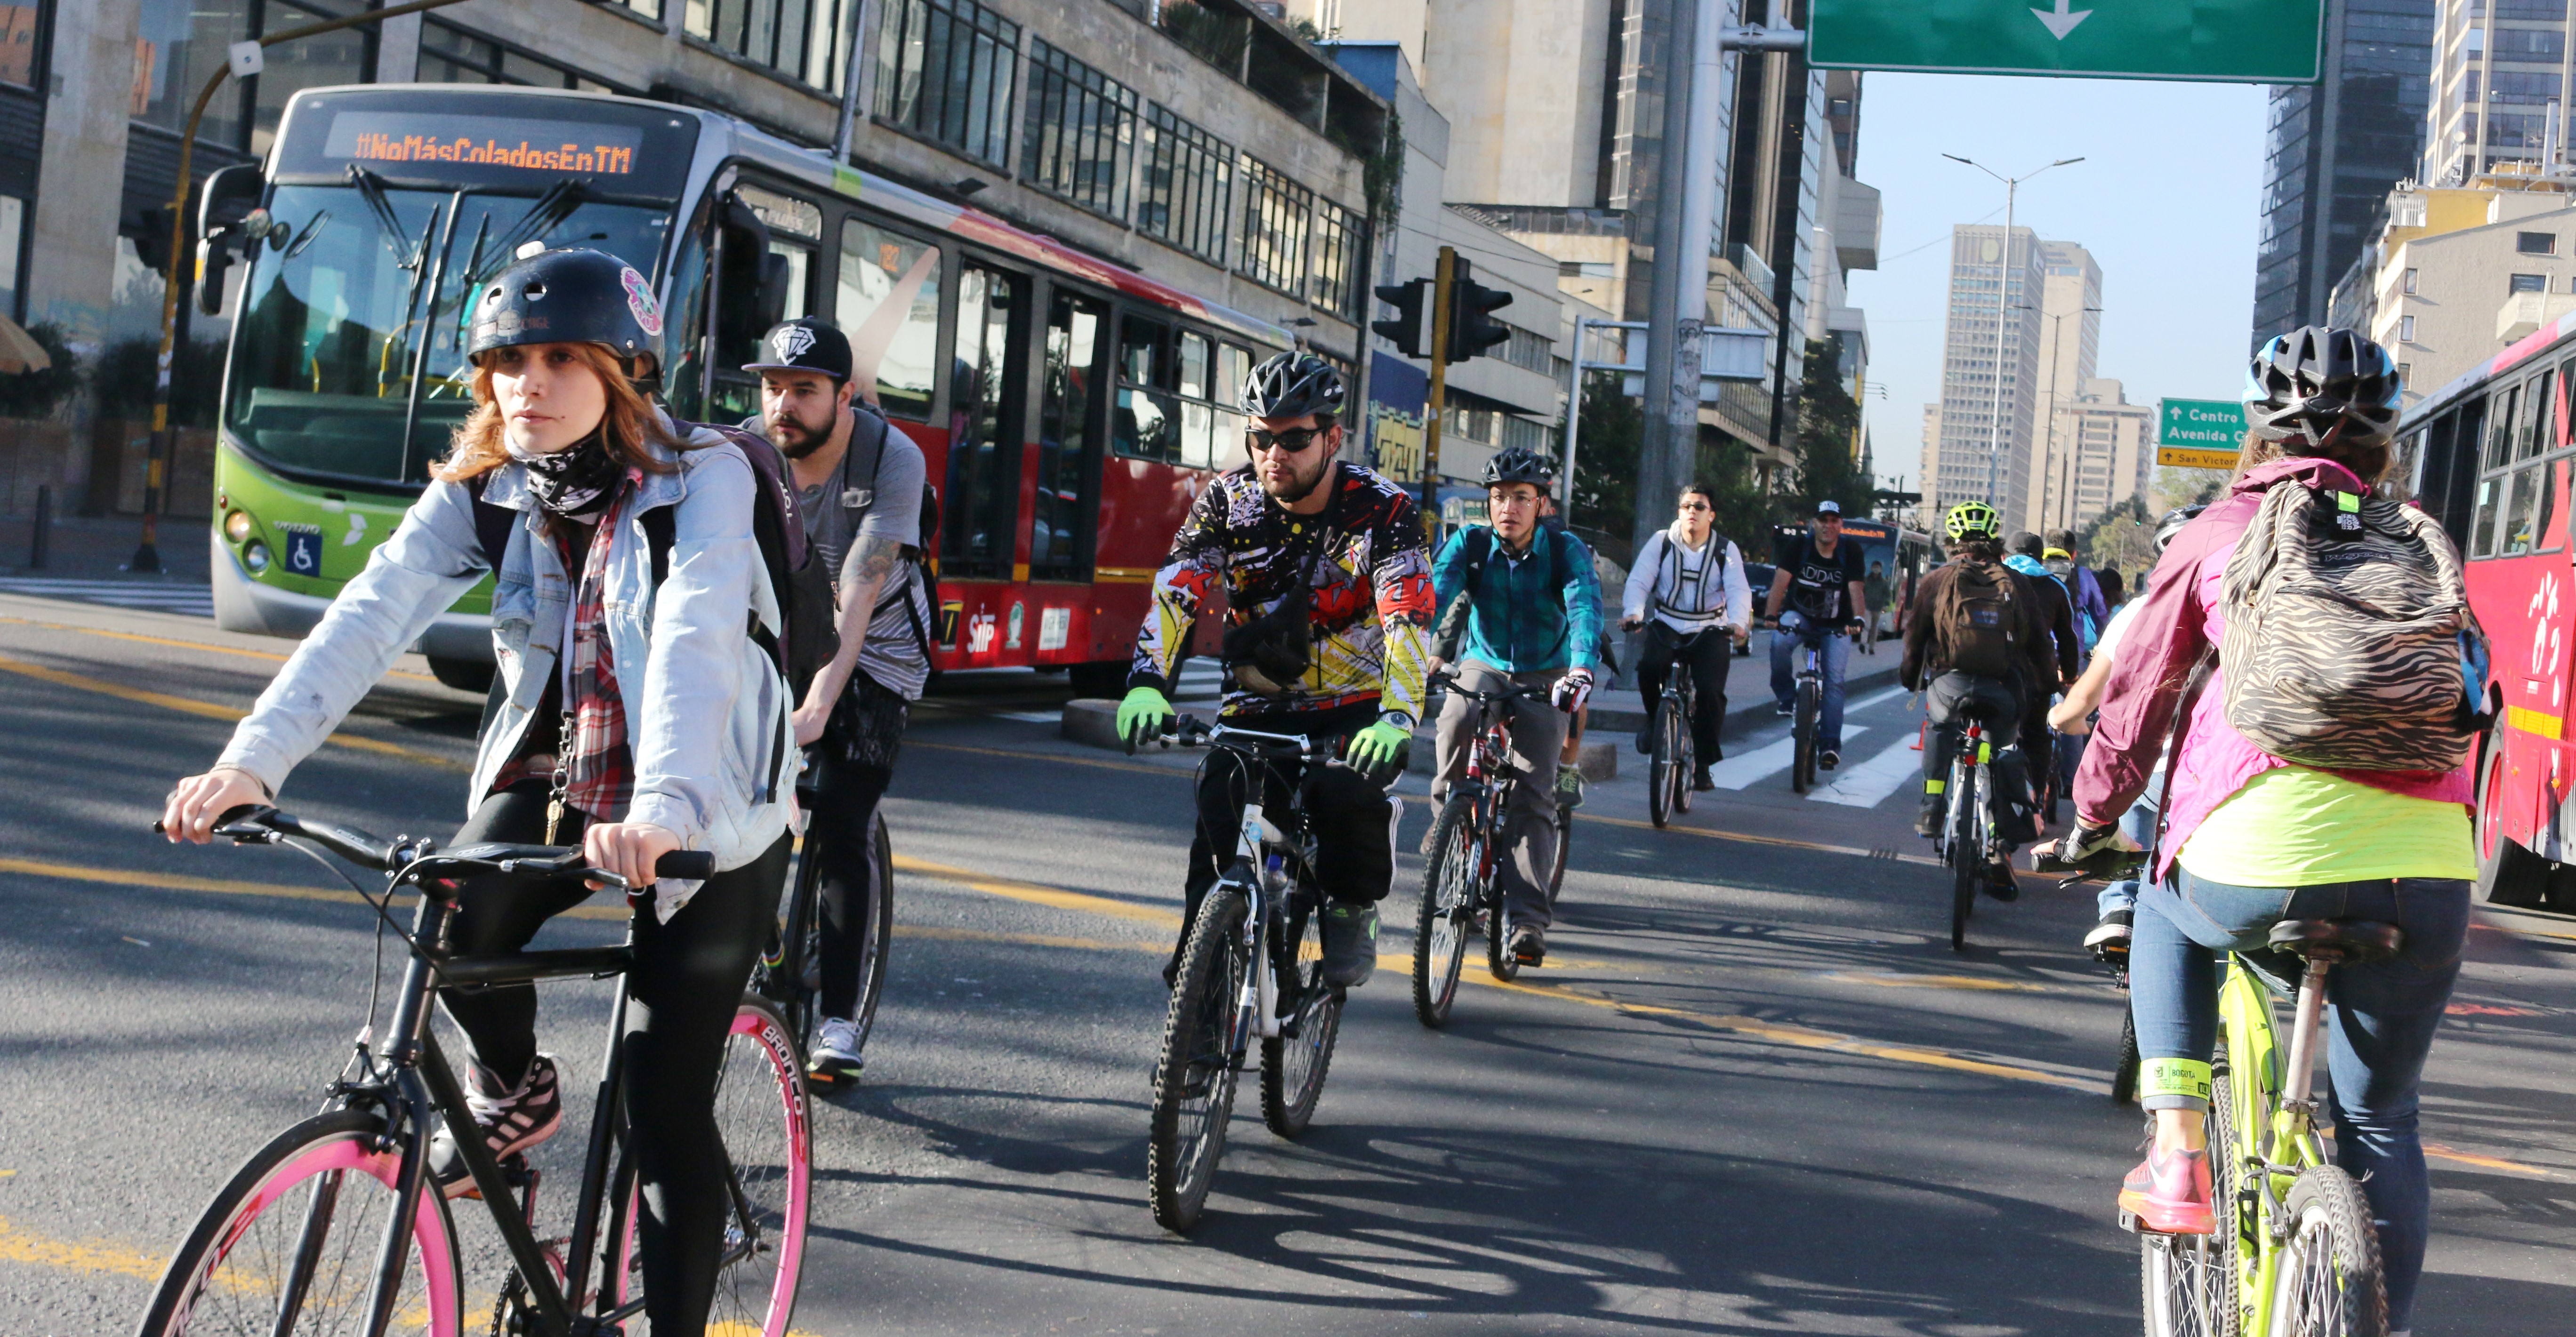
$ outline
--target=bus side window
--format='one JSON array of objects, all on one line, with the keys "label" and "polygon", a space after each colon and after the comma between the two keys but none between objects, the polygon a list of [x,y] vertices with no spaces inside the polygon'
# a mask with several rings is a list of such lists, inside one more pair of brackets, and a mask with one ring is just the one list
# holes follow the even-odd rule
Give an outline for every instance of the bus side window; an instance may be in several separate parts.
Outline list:
[{"label": "bus side window", "polygon": [[1118,455],[1167,463],[1180,461],[1179,401],[1168,392],[1173,376],[1169,328],[1162,324],[1128,314],[1120,323],[1119,382],[1113,418],[1112,443]]},{"label": "bus side window", "polygon": [[2518,413],[2520,386],[2503,390],[2489,419],[2489,430],[2483,456],[2483,469],[2492,470],[2503,468],[2512,459],[2512,435]]},{"label": "bus side window", "polygon": [[2522,555],[2532,550],[2535,503],[2547,466],[2535,463],[2522,466],[2508,477],[2511,485],[2498,542],[2501,556]]},{"label": "bus side window", "polygon": [[855,380],[861,394],[893,416],[926,423],[932,419],[938,340],[942,256],[940,250],[853,217],[845,220],[840,233],[833,319],[852,341]]},{"label": "bus side window", "polygon": [[2554,399],[2552,392],[2553,374],[2545,370],[2529,383],[2524,405],[2524,418],[2517,445],[2517,459],[2544,453],[2553,446],[2550,439],[2550,405]]},{"label": "bus side window", "polygon": [[2553,552],[2564,547],[2565,534],[2555,527],[2562,484],[2561,475],[2567,466],[2564,460],[2552,460],[2535,465],[2533,471],[2537,476],[2537,490],[2536,513],[2531,525],[2534,552]]},{"label": "bus side window", "polygon": [[2480,480],[2477,486],[2475,515],[2472,524],[2470,558],[2477,559],[2495,555],[2495,532],[2500,500],[2507,480],[2504,475],[2491,475]]}]

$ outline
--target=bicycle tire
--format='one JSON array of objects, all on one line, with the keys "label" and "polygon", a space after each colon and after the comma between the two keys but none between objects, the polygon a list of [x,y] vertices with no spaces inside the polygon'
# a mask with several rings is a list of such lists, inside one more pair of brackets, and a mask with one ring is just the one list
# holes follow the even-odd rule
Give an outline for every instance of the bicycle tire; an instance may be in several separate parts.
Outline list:
[{"label": "bicycle tire", "polygon": [[1294,1139],[1308,1128],[1329,1072],[1346,992],[1322,982],[1321,904],[1294,919],[1295,951],[1286,955],[1294,973],[1284,983],[1294,989],[1295,1013],[1283,1019],[1283,1035],[1262,1039],[1261,1101],[1265,1125],[1281,1139]]},{"label": "bicycle tire", "polygon": [[852,1020],[862,1052],[871,1035],[884,988],[894,927],[893,912],[895,885],[890,840],[881,809],[871,815],[870,856],[873,864],[869,905],[866,911],[867,939],[861,950],[861,973]]},{"label": "bicycle tire", "polygon": [[1791,769],[1792,792],[1803,796],[1813,787],[1816,773],[1817,736],[1820,723],[1820,690],[1813,682],[1798,683],[1793,711],[1793,763]]},{"label": "bicycle tire", "polygon": [[1436,1029],[1446,1025],[1455,998],[1477,902],[1472,873],[1479,859],[1474,842],[1474,800],[1468,793],[1453,793],[1436,818],[1417,911],[1411,980],[1414,1011],[1421,1024]]},{"label": "bicycle tire", "polygon": [[1201,1219],[1230,1118],[1238,1065],[1229,1051],[1236,1002],[1249,968],[1238,934],[1249,908],[1244,896],[1221,883],[1204,897],[1176,974],[1155,1074],[1146,1166],[1150,1207],[1158,1224],[1176,1233],[1187,1233]]},{"label": "bicycle tire", "polygon": [[1561,888],[1568,861],[1573,828],[1572,811],[1560,804],[1554,817],[1555,839],[1554,855],[1551,862],[1548,885],[1548,900],[1552,911]]},{"label": "bicycle tire", "polygon": [[1951,807],[1949,817],[1951,833],[1946,852],[1953,874],[1950,931],[1953,952],[1965,951],[1966,930],[1984,874],[1982,867],[1982,842],[1976,839],[1975,812],[1983,797],[1978,791],[1975,768],[1954,763],[1950,788]]},{"label": "bicycle tire", "polygon": [[2110,1097],[2115,1103],[2125,1105],[2134,1102],[2142,1064],[2136,1037],[2134,1014],[2124,1006],[2120,1048],[2111,1082]]},{"label": "bicycle tire", "polygon": [[1653,825],[1659,829],[1667,826],[1676,809],[1676,792],[1687,785],[1675,785],[1682,763],[1674,722],[1678,712],[1672,700],[1668,697],[1658,702],[1653,719],[1653,748],[1649,777],[1649,814]]},{"label": "bicycle tire", "polygon": [[2284,1208],[2288,1221],[2269,1331],[2277,1337],[2385,1337],[2388,1331],[2384,1277],[2370,1209],[2356,1182],[2338,1166],[2322,1165],[2303,1170],[2294,1181]]},{"label": "bicycle tire", "polygon": [[1671,732],[1671,751],[1676,760],[1672,773],[1672,807],[1675,812],[1686,814],[1691,811],[1694,801],[1694,785],[1699,765],[1691,725],[1695,696],[1673,695],[1674,710],[1669,725]]},{"label": "bicycle tire", "polygon": [[1496,815],[1490,825],[1482,826],[1479,831],[1480,853],[1476,886],[1478,902],[1486,911],[1486,955],[1489,974],[1498,981],[1509,983],[1516,979],[1522,967],[1510,949],[1511,917],[1493,872],[1497,859],[1494,840],[1499,833],[1500,815],[1510,797],[1509,793],[1496,793],[1490,800]]},{"label": "bicycle tire", "polygon": [[2224,1291],[2233,1281],[2221,1269],[2213,1236],[2186,1236],[2140,1233],[2142,1315],[2146,1337],[2217,1337],[2226,1330],[2215,1325],[2227,1316],[2229,1302]]},{"label": "bicycle tire", "polygon": [[734,1175],[735,1214],[727,1230],[728,1257],[718,1274],[709,1321],[712,1330],[785,1337],[797,1300],[810,1201],[811,1167],[811,1111],[801,1051],[784,1019],[765,998],[747,994],[739,1003],[715,1082],[714,1117]]},{"label": "bicycle tire", "polygon": [[2213,1049],[2211,1107],[2205,1119],[2207,1156],[2212,1178],[2215,1266],[2220,1301],[2208,1329],[2212,1337],[2235,1337],[2243,1325],[2246,1284],[2240,1273],[2248,1242],[2257,1226],[2252,1205],[2240,1199],[2239,1187],[2248,1152],[2239,1138],[2236,1113],[2239,1102],[2233,1082],[2226,1034],[2222,1025]]},{"label": "bicycle tire", "polygon": [[[342,1330],[350,1316],[362,1313],[371,1290],[402,1153],[376,1147],[385,1121],[371,1111],[344,1110],[315,1115],[281,1132],[248,1158],[207,1206],[164,1270],[139,1331],[147,1337],[228,1337],[279,1332],[279,1296],[291,1283],[294,1256],[308,1251],[313,1261],[298,1316],[317,1320],[286,1331]],[[392,1333],[430,1337],[459,1337],[464,1319],[456,1239],[445,1199],[431,1188],[418,1196],[403,1282],[394,1298]],[[323,1196],[319,1235],[306,1234],[315,1208]]]}]

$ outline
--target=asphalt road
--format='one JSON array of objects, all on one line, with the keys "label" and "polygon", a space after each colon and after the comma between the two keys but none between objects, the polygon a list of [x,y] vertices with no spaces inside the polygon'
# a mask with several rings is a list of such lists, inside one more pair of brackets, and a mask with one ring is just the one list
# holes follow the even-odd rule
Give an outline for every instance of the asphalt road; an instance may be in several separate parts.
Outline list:
[{"label": "asphalt road", "polygon": [[[1472,963],[1449,1031],[1420,1028],[1393,971],[1354,994],[1314,1129],[1292,1145],[1239,1116],[1206,1224],[1184,1241],[1152,1224],[1141,1187],[1148,1084],[1165,998],[1154,972],[1177,919],[1189,759],[1123,757],[1062,742],[1040,719],[1062,689],[1026,675],[971,682],[918,712],[887,808],[900,868],[894,964],[864,1083],[819,1110],[815,1223],[797,1330],[816,1334],[1036,1332],[2110,1334],[2137,1330],[2135,1249],[2112,1222],[2115,1180],[2134,1161],[2139,1119],[2105,1098],[2123,999],[2077,948],[2092,901],[2028,878],[2019,904],[1982,903],[1965,955],[1947,949],[1945,885],[1909,831],[1912,717],[1901,695],[1859,692],[1841,804],[1791,797],[1783,770],[1745,761],[1673,831],[1649,827],[1634,760],[1583,809],[1548,968],[1498,988]],[[206,764],[287,649],[180,616],[0,594],[0,1159],[0,1334],[129,1332],[164,1258],[218,1182],[270,1133],[310,1110],[358,1026],[370,980],[372,918],[316,866],[286,850],[173,849],[146,831],[172,778]],[[2562,1334],[2576,1280],[2575,1076],[2576,922],[2481,911],[2467,975],[2428,1081],[2437,1232],[2417,1333]],[[287,787],[286,807],[384,832],[452,830],[478,704],[406,663]],[[606,995],[581,984],[549,988],[543,1033],[576,1093],[596,1071]],[[554,942],[604,941],[618,931],[610,916],[558,920]],[[1756,720],[1729,752],[1758,759],[1778,725]],[[1407,850],[1392,907],[1409,905],[1421,867]],[[1409,952],[1409,910],[1389,915],[1388,954]],[[570,1183],[571,1137],[541,1156]],[[1406,845],[1425,822],[1415,777]],[[1738,660],[1737,702],[1760,686]]]}]

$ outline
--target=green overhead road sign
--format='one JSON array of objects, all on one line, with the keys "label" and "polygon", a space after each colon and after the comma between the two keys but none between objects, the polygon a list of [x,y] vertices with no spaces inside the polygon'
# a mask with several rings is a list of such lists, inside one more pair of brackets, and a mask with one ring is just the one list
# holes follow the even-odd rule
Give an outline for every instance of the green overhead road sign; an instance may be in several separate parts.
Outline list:
[{"label": "green overhead road sign", "polygon": [[2236,401],[2165,399],[2160,401],[2158,464],[2172,467],[2233,468],[2247,429],[2242,404]]},{"label": "green overhead road sign", "polygon": [[2320,78],[2324,0],[2052,0],[2037,6],[2026,0],[1811,0],[1809,61],[1816,66],[1873,70],[2310,84]]}]

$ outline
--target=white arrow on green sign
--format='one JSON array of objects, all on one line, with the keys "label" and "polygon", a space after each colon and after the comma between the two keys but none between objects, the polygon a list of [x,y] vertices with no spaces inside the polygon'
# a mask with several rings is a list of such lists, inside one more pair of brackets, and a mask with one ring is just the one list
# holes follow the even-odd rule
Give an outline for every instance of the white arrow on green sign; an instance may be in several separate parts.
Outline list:
[{"label": "white arrow on green sign", "polygon": [[2242,404],[2236,401],[2165,399],[2160,401],[2158,464],[2170,467],[2233,469],[2247,429]]},{"label": "white arrow on green sign", "polygon": [[1856,69],[2309,84],[2321,76],[2324,0],[2086,0],[2084,9],[2069,0],[2033,5],[2027,0],[1812,0],[1809,60],[1815,66]]}]

